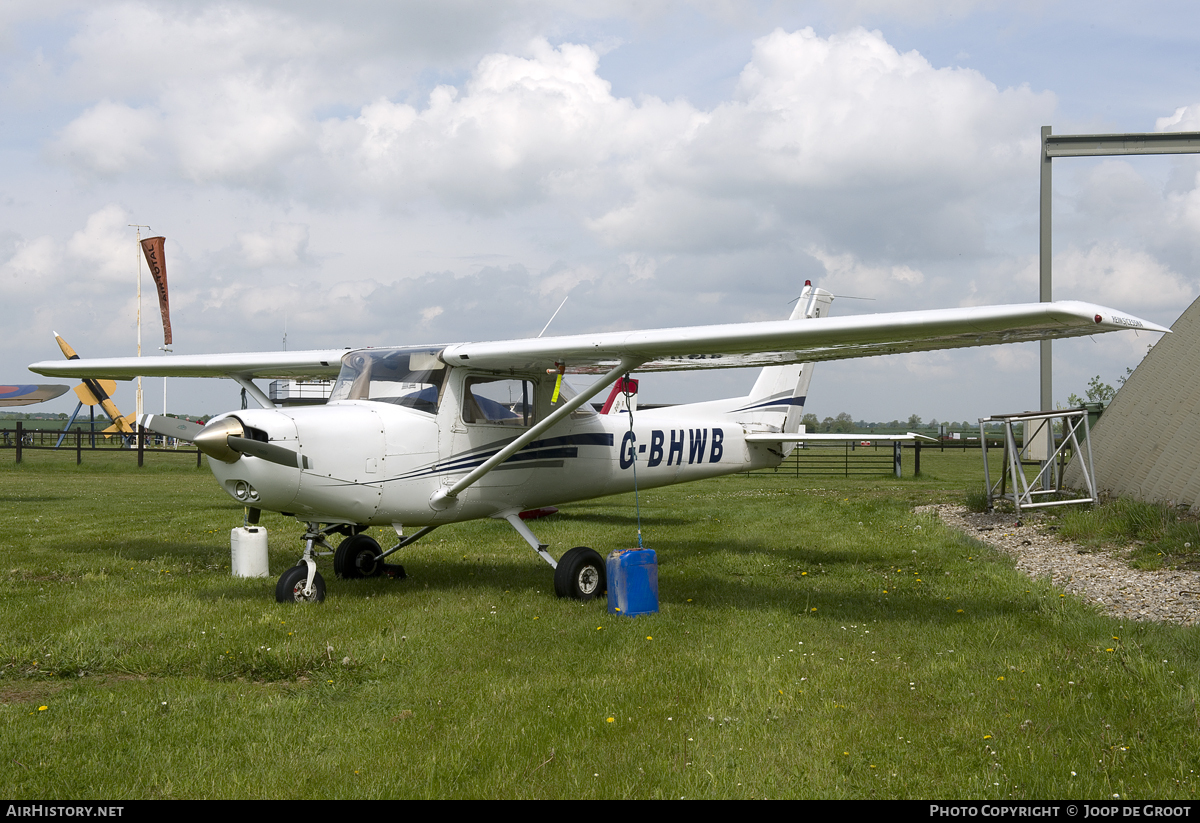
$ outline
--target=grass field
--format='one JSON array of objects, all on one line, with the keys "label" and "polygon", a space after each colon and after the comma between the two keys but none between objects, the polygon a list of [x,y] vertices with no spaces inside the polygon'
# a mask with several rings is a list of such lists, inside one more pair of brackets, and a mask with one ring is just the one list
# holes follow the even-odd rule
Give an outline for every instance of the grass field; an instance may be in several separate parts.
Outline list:
[{"label": "grass field", "polygon": [[[980,480],[979,454],[924,452],[921,479],[740,476],[648,492],[641,499],[646,544],[658,552],[661,612],[637,619],[609,617],[603,605],[556,600],[550,572],[506,523],[484,522],[444,528],[405,552],[409,580],[336,581],[326,561],[329,600],[318,606],[279,606],[273,601],[274,580],[235,580],[229,576],[229,532],[243,512],[183,456],[151,455],[141,471],[127,455],[90,456],[77,468],[72,454],[30,453],[23,464],[0,463],[3,531],[0,566],[0,741],[5,795],[15,798],[468,797],[1195,798],[1199,630],[1108,619],[1071,596],[1017,574],[1009,561],[911,511],[913,503],[957,500]],[[555,553],[585,543],[605,553],[636,542],[632,495],[568,506],[533,526]],[[273,575],[296,562],[301,526],[266,513]]]}]

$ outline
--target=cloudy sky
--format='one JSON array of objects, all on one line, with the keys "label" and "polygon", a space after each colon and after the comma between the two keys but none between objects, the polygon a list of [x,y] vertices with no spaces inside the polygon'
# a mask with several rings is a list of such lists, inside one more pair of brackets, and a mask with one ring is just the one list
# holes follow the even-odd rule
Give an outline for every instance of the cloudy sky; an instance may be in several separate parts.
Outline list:
[{"label": "cloudy sky", "polygon": [[[1038,133],[1200,130],[1200,15],[1193,3],[997,2],[962,0],[689,3],[682,0],[496,0],[157,2],[9,0],[0,9],[0,281],[7,316],[0,381],[29,382],[28,362],[60,356],[50,330],[60,331],[84,356],[132,355],[135,349],[136,222],[166,236],[176,353],[263,350],[288,349],[486,340],[535,335],[569,294],[549,334],[783,318],[806,278],[838,294],[836,314],[1037,300]],[[1091,300],[1170,325],[1200,292],[1200,158],[1178,157],[1055,161],[1055,297]],[[961,420],[1037,406],[1036,345],[831,363],[816,370],[808,408],[820,416]],[[1113,382],[1142,357],[1151,338],[1122,334],[1056,344],[1055,398],[1082,391],[1093,374]],[[754,376],[727,371],[701,376],[646,376],[642,399],[669,403],[744,392]],[[211,414],[237,405],[238,388],[227,381],[170,381],[170,410]],[[148,277],[143,340],[150,356],[163,341]],[[147,411],[162,409],[162,380],[146,380]],[[117,401],[132,411],[132,389],[123,383]],[[70,412],[66,397],[41,408]]]}]

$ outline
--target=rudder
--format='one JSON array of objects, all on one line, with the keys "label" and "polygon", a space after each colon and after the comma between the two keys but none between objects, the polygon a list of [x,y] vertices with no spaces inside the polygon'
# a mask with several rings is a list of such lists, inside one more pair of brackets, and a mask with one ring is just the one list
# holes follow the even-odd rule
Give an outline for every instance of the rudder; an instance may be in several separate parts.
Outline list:
[{"label": "rudder", "polygon": [[[799,430],[814,363],[804,363],[763,367],[738,418],[748,422],[759,423],[777,431],[793,433]],[[811,281],[806,281],[804,289],[789,320],[801,320],[827,316],[834,298],[832,293],[812,286]]]}]

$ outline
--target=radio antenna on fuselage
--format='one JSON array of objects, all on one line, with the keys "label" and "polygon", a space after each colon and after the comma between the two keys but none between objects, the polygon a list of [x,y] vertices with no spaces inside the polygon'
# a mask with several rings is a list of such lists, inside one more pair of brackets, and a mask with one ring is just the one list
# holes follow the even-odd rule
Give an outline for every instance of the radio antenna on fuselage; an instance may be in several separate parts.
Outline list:
[{"label": "radio antenna on fuselage", "polygon": [[561,309],[565,304],[569,298],[569,294],[568,294],[553,314],[550,319],[541,331],[537,337],[539,338],[543,335],[555,318]]},{"label": "radio antenna on fuselage", "polygon": [[[834,294],[833,297],[837,299],[850,299],[874,301],[877,298],[869,297],[864,297],[845,295],[840,295]],[[800,299],[803,295],[788,301],[788,306]]]}]

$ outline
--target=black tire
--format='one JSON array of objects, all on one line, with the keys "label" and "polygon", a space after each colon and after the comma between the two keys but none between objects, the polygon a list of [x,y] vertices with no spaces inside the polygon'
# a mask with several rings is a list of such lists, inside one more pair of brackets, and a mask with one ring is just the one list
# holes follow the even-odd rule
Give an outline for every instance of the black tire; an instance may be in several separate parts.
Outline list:
[{"label": "black tire", "polygon": [[302,563],[285,571],[278,581],[276,589],[276,598],[278,603],[293,603],[322,602],[325,597],[325,584],[322,576],[317,572],[314,577],[313,596],[306,598],[302,593],[307,581],[308,571],[307,564]]},{"label": "black tire", "polygon": [[383,564],[379,560],[382,551],[377,541],[364,533],[343,539],[336,550],[334,558],[334,566],[335,574],[344,579],[351,579],[369,577],[377,575],[382,571]]},{"label": "black tire", "polygon": [[573,548],[566,552],[559,561],[554,575],[555,593],[559,598],[568,598],[584,602],[592,600],[605,594],[607,589],[605,564],[599,553],[590,548],[581,546]]}]

